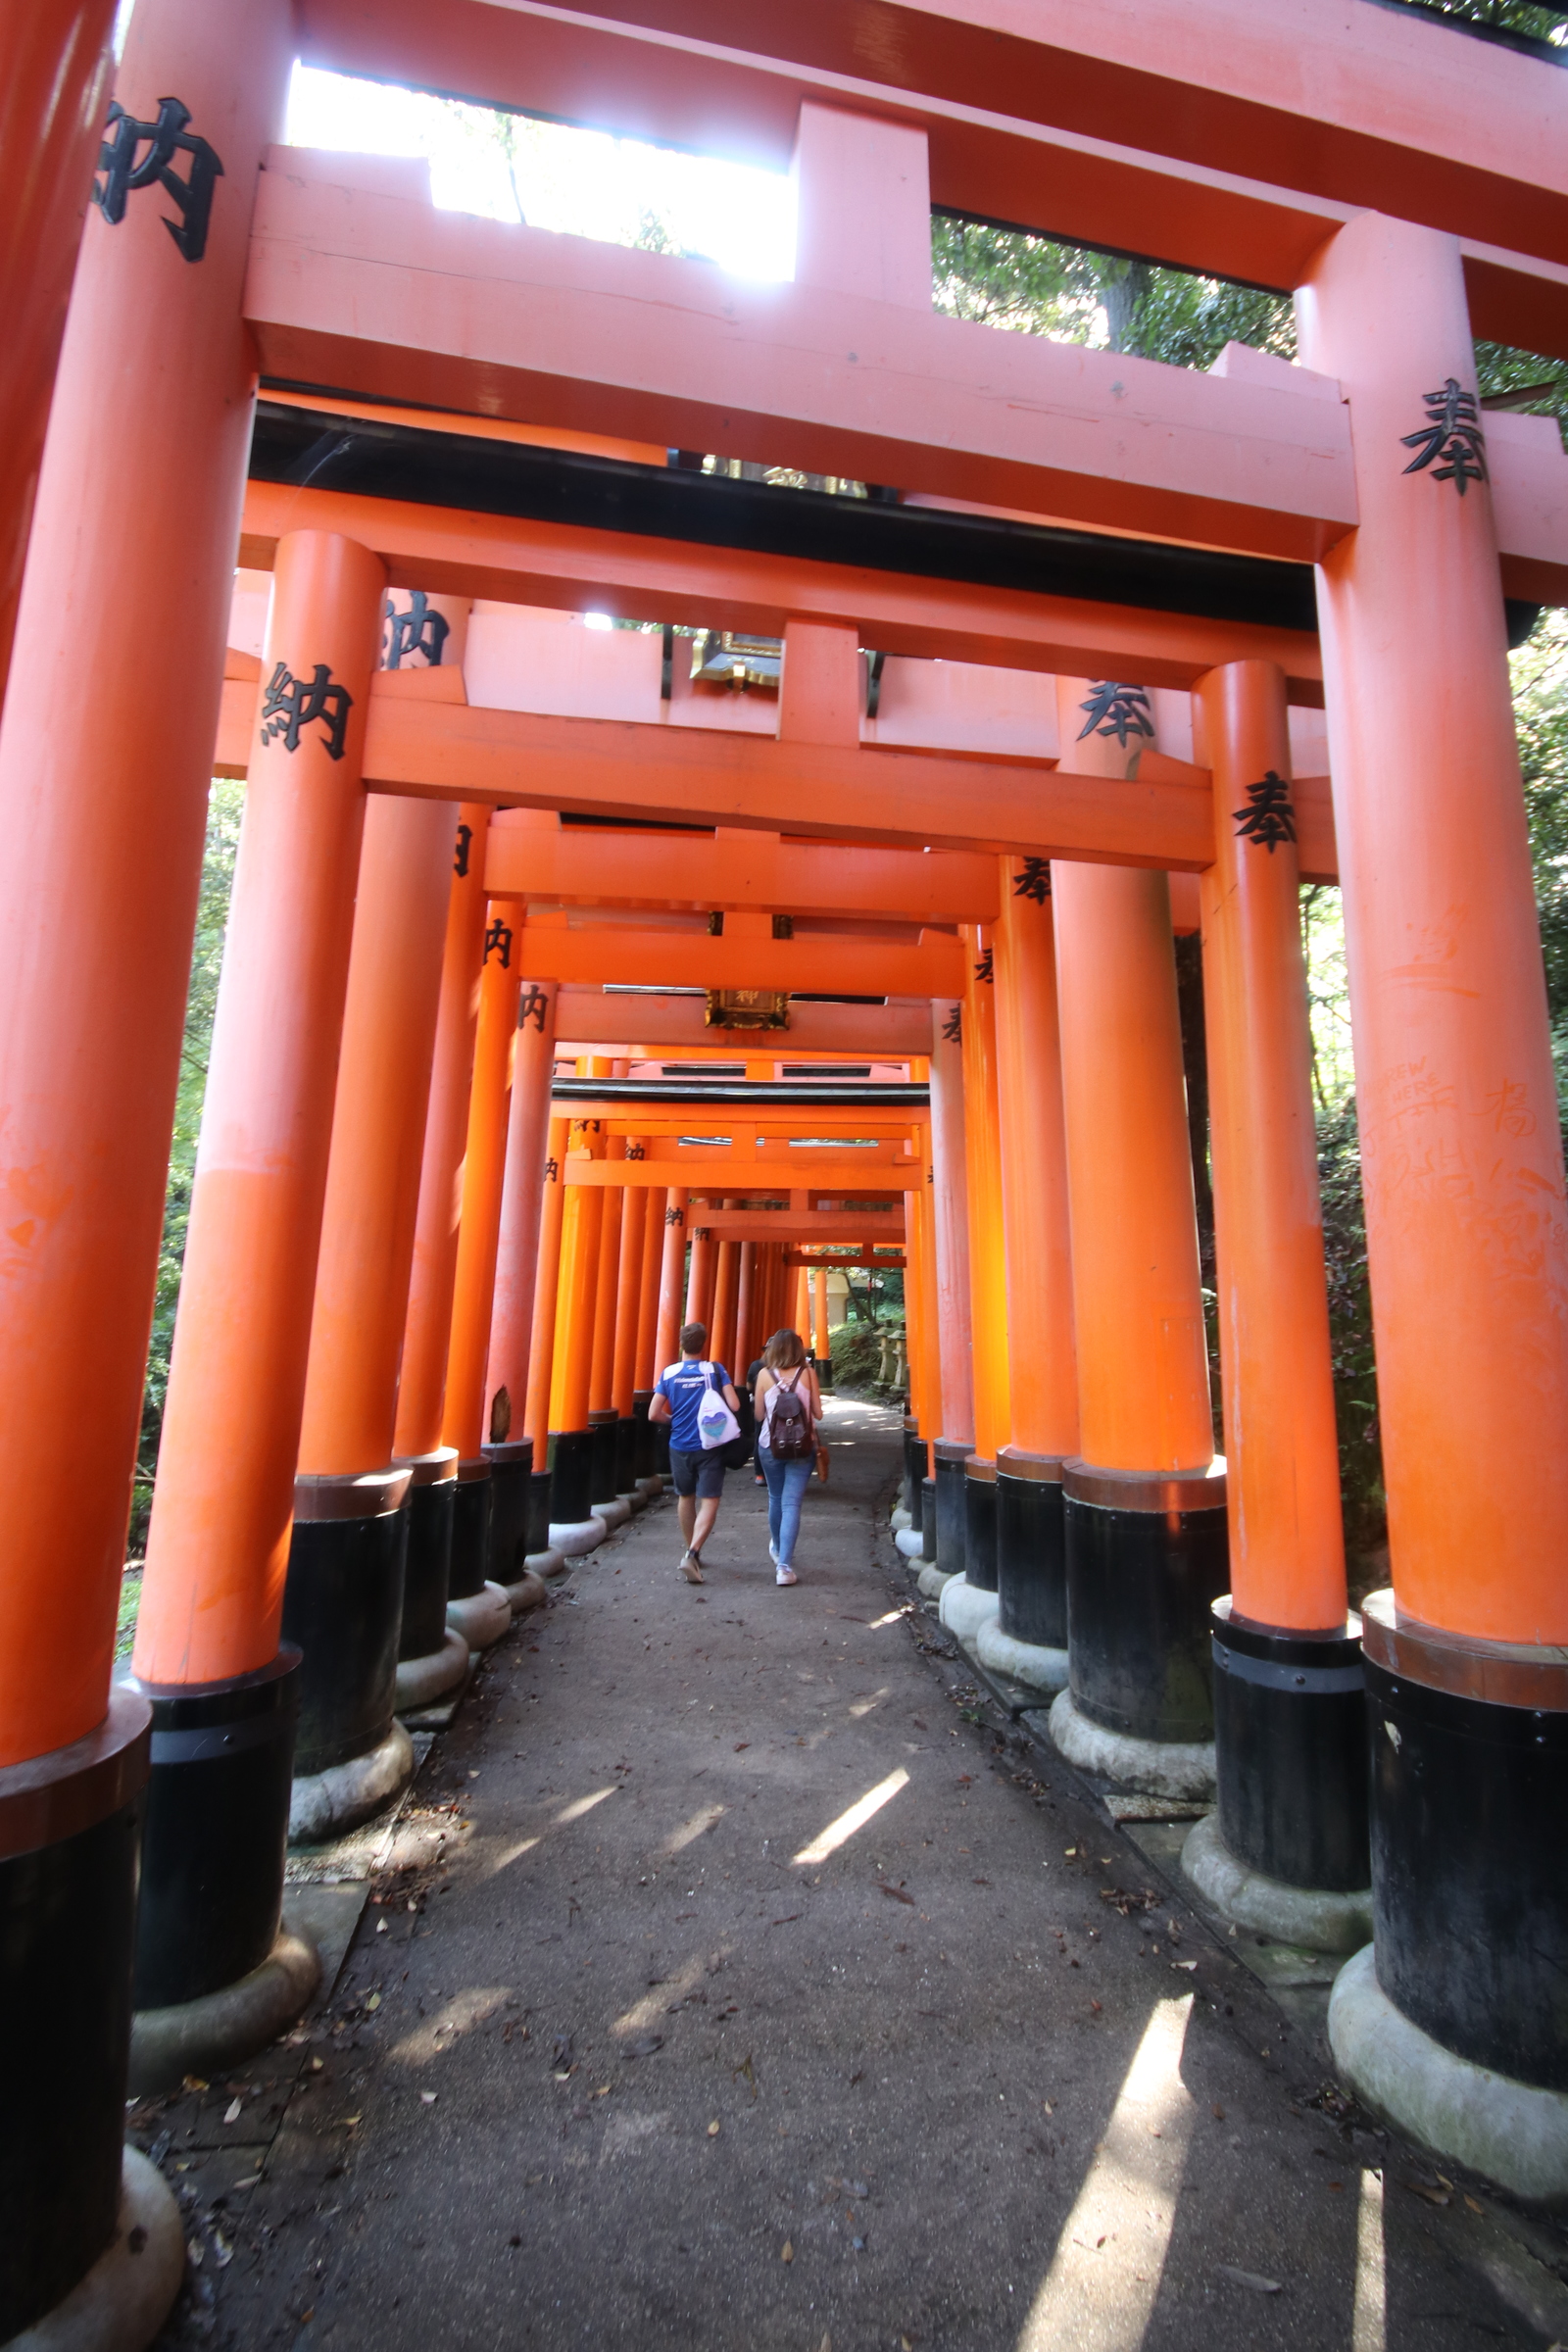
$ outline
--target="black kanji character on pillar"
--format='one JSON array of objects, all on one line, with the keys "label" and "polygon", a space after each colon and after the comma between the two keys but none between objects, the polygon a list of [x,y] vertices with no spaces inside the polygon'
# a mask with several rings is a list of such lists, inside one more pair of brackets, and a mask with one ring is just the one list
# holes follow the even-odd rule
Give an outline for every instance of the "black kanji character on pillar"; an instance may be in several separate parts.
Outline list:
[{"label": "black kanji character on pillar", "polygon": [[[220,157],[205,138],[186,132],[191,113],[177,97],[160,99],[157,120],[149,123],[130,117],[117,102],[111,102],[98,164],[102,181],[95,179],[91,196],[110,225],[123,220],[128,194],[158,184],[172,198],[181,217],[178,221],[163,219],[179,252],[187,262],[199,262],[205,253],[215,182],[224,172]],[[188,175],[182,178],[172,168],[176,153],[190,157]]]},{"label": "black kanji character on pillar", "polygon": [[1432,466],[1435,481],[1453,480],[1462,499],[1470,481],[1489,481],[1484,433],[1480,425],[1476,396],[1463,390],[1455,378],[1449,377],[1442,389],[1422,396],[1429,421],[1425,428],[1401,438],[1401,445],[1418,453],[1403,470],[1406,474]]},{"label": "black kanji character on pillar", "polygon": [[546,1182],[555,1182],[559,1175],[559,1163],[555,1155],[550,1155],[544,1163],[544,1177]]},{"label": "black kanji character on pillar", "polygon": [[685,1211],[677,1205],[666,1207],[664,1218],[666,1227],[671,1227],[683,1225],[685,1221]]},{"label": "black kanji character on pillar", "polygon": [[263,742],[281,737],[285,750],[291,754],[298,752],[302,728],[319,719],[325,729],[327,755],[336,761],[344,757],[346,724],[354,701],[344,686],[332,682],[329,664],[316,663],[311,681],[296,678],[280,661],[267,685],[263,702],[261,735]]},{"label": "black kanji character on pillar", "polygon": [[532,983],[519,1001],[517,1023],[519,1030],[532,1021],[538,1035],[544,1033],[546,1016],[549,1006],[549,999],[545,991],[536,983]]},{"label": "black kanji character on pillar", "polygon": [[489,924],[484,936],[484,962],[488,963],[492,952],[498,951],[500,965],[503,970],[510,969],[514,933],[512,928],[498,917]]},{"label": "black kanji character on pillar", "polygon": [[961,1004],[955,1004],[952,1007],[949,1019],[944,1025],[941,1034],[945,1041],[961,1045]]},{"label": "black kanji character on pillar", "polygon": [[1270,769],[1260,781],[1247,788],[1250,808],[1232,812],[1236,820],[1239,837],[1251,839],[1255,845],[1264,846],[1271,856],[1280,843],[1297,841],[1295,814],[1288,782]]},{"label": "black kanji character on pillar", "polygon": [[640,1142],[628,1143],[625,1153],[625,1157],[628,1161],[635,1160],[639,1161],[647,1159],[646,1146]]},{"label": "black kanji character on pillar", "polygon": [[453,870],[456,876],[462,879],[467,875],[469,868],[469,856],[472,839],[472,827],[461,822],[457,828],[456,848]]},{"label": "black kanji character on pillar", "polygon": [[1130,734],[1152,738],[1155,732],[1147,693],[1137,686],[1108,680],[1091,685],[1090,697],[1078,707],[1089,714],[1077,740],[1081,741],[1095,732],[1105,738],[1114,736],[1124,750]]},{"label": "black kanji character on pillar", "polygon": [[1023,860],[1022,869],[1013,879],[1013,896],[1022,899],[1028,899],[1043,905],[1051,895],[1050,860],[1044,857],[1030,856]]},{"label": "black kanji character on pillar", "polygon": [[412,592],[409,611],[396,611],[390,596],[384,604],[384,666],[390,670],[398,670],[406,659],[421,653],[428,666],[439,666],[450,626],[444,615],[429,609],[425,592]]},{"label": "black kanji character on pillar", "polygon": [[989,944],[974,966],[975,980],[989,984],[994,984],[994,950]]}]

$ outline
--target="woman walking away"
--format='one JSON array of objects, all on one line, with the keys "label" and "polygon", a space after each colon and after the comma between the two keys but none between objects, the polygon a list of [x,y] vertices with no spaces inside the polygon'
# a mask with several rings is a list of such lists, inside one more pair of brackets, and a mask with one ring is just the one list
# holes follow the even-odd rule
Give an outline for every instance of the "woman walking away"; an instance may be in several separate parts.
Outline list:
[{"label": "woman walking away", "polygon": [[816,1460],[815,1429],[821,1417],[820,1392],[802,1338],[792,1329],[782,1329],[768,1342],[757,1379],[755,1396],[759,1427],[758,1455],[769,1492],[770,1553],[779,1587],[794,1586],[798,1581],[793,1562],[804,1494]]}]

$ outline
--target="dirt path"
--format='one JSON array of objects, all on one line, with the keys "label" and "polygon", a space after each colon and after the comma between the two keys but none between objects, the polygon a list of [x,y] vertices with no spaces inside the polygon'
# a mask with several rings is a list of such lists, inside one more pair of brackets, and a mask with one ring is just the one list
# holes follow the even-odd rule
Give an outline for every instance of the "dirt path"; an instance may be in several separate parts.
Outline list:
[{"label": "dirt path", "polygon": [[418,1798],[319,2025],[234,2083],[136,2119],[140,2137],[163,2131],[205,2260],[171,2342],[423,2352],[433,2347],[638,2347],[640,2352],[848,2352],[1298,2348],[1373,2352],[1546,2340],[1509,2319],[1391,2166],[1382,2191],[1383,2141],[1308,2105],[1325,2071],[1245,1973],[1156,1886],[1142,1858],[1054,1774],[990,1728],[882,1532],[898,1455],[892,1415],[844,1402],[833,1407],[831,1484],[808,1494],[796,1590],[773,1588],[760,1491],[732,1475],[702,1593],[681,1584],[673,1508],[657,1508],[584,1563],[546,1614],[515,1629],[424,1770]]}]

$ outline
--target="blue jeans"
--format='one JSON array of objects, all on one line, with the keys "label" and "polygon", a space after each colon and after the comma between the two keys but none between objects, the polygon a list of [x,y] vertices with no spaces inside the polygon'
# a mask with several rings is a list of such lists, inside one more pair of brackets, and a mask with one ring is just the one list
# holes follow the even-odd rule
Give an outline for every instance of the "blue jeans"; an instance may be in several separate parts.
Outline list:
[{"label": "blue jeans", "polygon": [[812,1458],[778,1461],[767,1447],[759,1446],[757,1457],[767,1483],[769,1497],[769,1532],[780,1566],[793,1566],[793,1553],[798,1535],[804,1492],[815,1466]]}]

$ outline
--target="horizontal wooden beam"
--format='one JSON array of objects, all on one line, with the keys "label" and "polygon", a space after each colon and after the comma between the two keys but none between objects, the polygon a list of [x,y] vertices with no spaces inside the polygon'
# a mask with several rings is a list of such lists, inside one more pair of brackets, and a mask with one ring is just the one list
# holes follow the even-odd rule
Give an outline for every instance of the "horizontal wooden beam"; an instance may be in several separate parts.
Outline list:
[{"label": "horizontal wooden beam", "polygon": [[[416,796],[777,831],[784,821],[800,832],[874,845],[977,850],[1200,872],[1213,860],[1212,799],[1206,780],[1113,782],[1023,761],[797,743],[608,720],[566,719],[408,699],[392,675],[371,682],[364,770],[368,789]],[[1328,779],[1306,777],[1294,786],[1303,879],[1337,879]],[[214,770],[231,776],[246,772],[259,690],[256,681],[226,681]],[[910,994],[891,982],[869,994]]]},{"label": "horizontal wooden beam", "polygon": [[600,829],[549,829],[500,815],[489,829],[485,864],[486,888],[492,896],[522,895],[531,903],[686,910],[749,908],[801,916],[834,913],[894,916],[913,921],[990,923],[996,920],[1000,897],[1000,859],[977,853],[890,851],[804,844],[758,832],[731,832],[710,841]]},{"label": "horizontal wooden beam", "polygon": [[698,263],[471,218],[356,179],[354,160],[270,149],[258,185],[244,305],[265,373],[289,383],[730,455],[1264,556],[1316,561],[1355,523],[1348,416],[1332,380],[1297,368],[1281,381],[1205,374],[1137,358],[992,328],[815,285],[749,284]]},{"label": "horizontal wooden beam", "polygon": [[[1315,633],[901,574],[837,564],[558,524],[255,480],[247,485],[239,563],[270,570],[281,534],[304,527],[337,531],[369,547],[386,563],[391,585],[569,612],[596,611],[620,618],[780,637],[792,617],[855,626],[863,645],[897,656],[1054,673],[1136,678],[1147,686],[1189,687],[1208,668],[1247,658],[1278,662],[1294,701],[1321,704],[1321,657]],[[375,416],[376,406],[313,400],[312,409]]]},{"label": "horizontal wooden beam", "polygon": [[531,979],[755,990],[945,996],[961,994],[966,966],[965,952],[956,937],[926,931],[914,945],[860,938],[812,936],[794,939],[752,939],[635,929],[615,923],[582,929],[557,929],[538,922],[518,922],[513,953],[519,968]]},{"label": "horizontal wooden beam", "polygon": [[645,1048],[652,1058],[682,1058],[710,1052],[731,1062],[753,1054],[768,1057],[849,1054],[868,1062],[899,1061],[930,1053],[933,1035],[930,1005],[927,1000],[893,1002],[883,1004],[791,1004],[787,1031],[728,1031],[707,1025],[704,996],[606,995],[602,988],[564,984],[557,1001],[558,1051],[568,1046]]},{"label": "horizontal wooden beam", "polygon": [[612,1134],[652,1137],[713,1136],[753,1145],[758,1138],[787,1141],[797,1135],[901,1137],[918,1132],[930,1115],[924,1106],[845,1108],[814,1106],[759,1110],[740,1105],[713,1104],[700,1100],[672,1108],[666,1103],[630,1106],[623,1101],[554,1096],[551,1116],[578,1122],[595,1122]]},{"label": "horizontal wooden beam", "polygon": [[1283,290],[1299,283],[1312,254],[1349,212],[1368,206],[1456,231],[1462,238],[1476,333],[1568,357],[1568,214],[1562,84],[1554,70],[1429,22],[1306,0],[1276,20],[1240,0],[1163,0],[1132,21],[1109,0],[1002,13],[880,0],[872,18],[833,5],[713,10],[710,0],[638,0],[575,16],[544,0],[445,0],[437,13],[422,0],[301,0],[302,56],[340,72],[461,91],[491,103],[787,170],[802,100],[808,97],[925,129],[935,204]]},{"label": "horizontal wooden beam", "polygon": [[799,1164],[784,1168],[760,1154],[674,1153],[670,1157],[636,1161],[598,1159],[569,1155],[564,1166],[567,1184],[618,1188],[645,1189],[703,1181],[721,1183],[740,1196],[766,1191],[771,1180],[783,1190],[794,1189],[791,1180],[828,1186],[836,1179],[852,1187],[879,1181],[905,1191],[924,1182],[924,1164],[868,1154],[835,1154],[801,1152],[792,1156]]},{"label": "horizontal wooden beam", "polygon": [[[903,1210],[864,1210],[836,1212],[704,1210],[700,1228],[720,1240],[858,1243],[883,1236],[902,1244],[906,1238]],[[698,1230],[698,1220],[689,1212],[688,1230]]]}]

